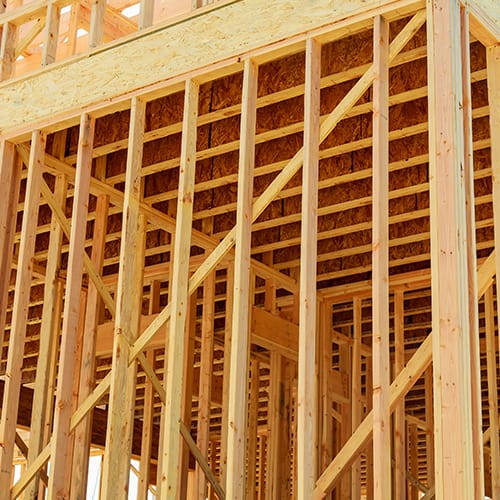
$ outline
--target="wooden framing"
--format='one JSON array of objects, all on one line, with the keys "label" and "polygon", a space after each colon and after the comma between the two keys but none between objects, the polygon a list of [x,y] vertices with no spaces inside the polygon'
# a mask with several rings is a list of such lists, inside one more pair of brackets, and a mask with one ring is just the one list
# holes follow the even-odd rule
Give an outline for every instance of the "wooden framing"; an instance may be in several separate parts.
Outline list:
[{"label": "wooden framing", "polygon": [[[459,173],[460,166],[465,160],[467,138],[464,138],[464,113],[460,104],[463,95],[462,82],[462,64],[466,64],[461,54],[460,30],[454,30],[452,26],[460,25],[460,6],[458,2],[444,2],[442,6],[428,7],[429,61],[431,70],[429,76],[430,135],[431,209],[435,214],[431,229],[433,285],[434,377],[436,480],[436,495],[440,498],[454,498],[458,494],[480,499],[484,494],[474,480],[474,446],[471,405],[473,382],[470,330],[472,313],[467,296],[469,287],[467,267],[468,241],[442,229],[447,223],[457,228],[457,233],[468,234],[465,207],[465,184]],[[461,470],[461,482],[449,477],[450,471]],[[443,106],[445,95],[454,95],[452,105]],[[462,437],[457,444],[457,434]],[[455,391],[451,390],[450,383],[455,387]]]},{"label": "wooden framing", "polygon": [[257,96],[258,68],[253,60],[248,59],[245,64],[242,100],[241,135],[238,177],[238,207],[236,225],[234,275],[234,301],[232,307],[232,327],[228,398],[228,421],[226,495],[236,500],[243,499],[245,495],[245,474],[246,444],[248,368],[250,309],[251,302],[250,283],[251,210],[253,184],[256,108],[255,103]]},{"label": "wooden framing", "polygon": [[68,462],[70,452],[68,444],[72,406],[74,367],[74,357],[77,350],[77,342],[80,308],[80,298],[84,260],[84,248],[85,230],[87,221],[89,192],[92,162],[92,150],[95,120],[83,113],[80,123],[80,132],[78,146],[78,160],[76,172],[75,191],[70,239],[69,262],[71,271],[68,275],[64,303],[63,320],[55,407],[53,436],[51,440],[51,462],[54,472],[49,476],[48,493],[49,497],[69,496],[69,489],[66,480],[71,466]]},{"label": "wooden framing", "polygon": [[301,239],[301,264],[299,326],[298,392],[297,397],[297,448],[298,452],[297,473],[297,495],[302,498],[310,497],[317,475],[316,454],[316,406],[316,324],[316,285],[317,196],[320,132],[319,128],[320,110],[320,90],[321,46],[315,39],[308,39],[306,47],[306,94],[304,106],[304,149]]},{"label": "wooden framing", "polygon": [[[45,311],[42,315],[39,355],[37,365],[37,376],[35,380],[31,426],[30,444],[28,456],[28,463],[32,463],[47,443],[53,414],[52,399],[48,394],[53,394],[55,383],[55,369],[57,361],[57,342],[60,331],[59,320],[61,316],[63,305],[63,299],[62,288],[59,283],[59,275],[61,267],[61,252],[63,231],[55,215],[51,216],[51,240],[49,244],[49,253],[46,270],[46,279],[55,284],[53,287],[46,287],[44,291],[44,305]],[[60,175],[56,180],[54,196],[58,204],[61,208],[66,204],[67,182],[65,175]],[[34,496],[38,492],[39,484],[36,479],[30,486],[30,494]],[[62,144],[66,137],[64,132],[56,143],[57,153],[61,154]]]},{"label": "wooden framing", "polygon": [[[21,373],[27,316],[28,312],[30,283],[33,270],[30,264],[35,250],[35,239],[40,197],[40,185],[42,181],[43,163],[43,157],[46,141],[45,135],[39,131],[34,131],[32,135],[26,192],[26,203],[24,211],[18,261],[21,265],[16,274],[15,296],[16,300],[13,306],[12,320],[6,373],[8,374],[5,385],[0,422],[0,431],[1,441],[4,445],[1,450],[0,461],[0,481],[4,484],[10,484],[14,448],[15,430],[21,381]],[[2,496],[8,499],[9,491],[3,488]]]},{"label": "wooden framing", "polygon": [[[497,301],[499,181],[498,13],[488,0],[381,0],[320,0],[312,7],[296,0],[238,0],[195,6],[199,12],[158,24],[166,6],[143,0],[134,14],[130,0],[12,4],[0,16],[3,81],[0,85],[0,371],[0,499],[27,497],[80,498],[88,491],[95,452],[103,456],[99,497],[214,498],[344,499],[351,498],[497,498],[499,453]],[[88,50],[90,54],[62,62],[67,54]],[[36,72],[11,78],[36,65],[44,67]],[[129,480],[131,471],[138,476],[138,491]]]},{"label": "wooden framing", "polygon": [[180,475],[179,467],[180,455],[180,430],[183,384],[183,370],[185,347],[185,333],[188,316],[188,292],[189,270],[188,266],[191,241],[191,232],[184,229],[192,224],[192,208],[194,195],[196,142],[196,124],[198,113],[198,101],[199,83],[193,80],[188,80],[185,87],[184,110],[184,125],[182,137],[181,162],[174,253],[177,256],[173,266],[172,281],[175,285],[171,297],[172,310],[168,342],[168,350],[166,384],[165,436],[163,446],[161,498],[176,498],[178,494]]},{"label": "wooden framing", "polygon": [[388,268],[389,241],[388,228],[388,202],[389,180],[388,164],[389,160],[388,128],[389,114],[389,23],[381,16],[376,16],[374,23],[374,66],[376,74],[373,83],[373,247],[373,261],[372,265],[373,285],[373,353],[372,357],[373,375],[373,409],[374,427],[373,431],[374,471],[374,500],[390,499],[392,490],[391,455],[388,451],[391,447],[391,441],[389,399],[390,373],[389,340],[389,301]]},{"label": "wooden framing", "polygon": [[132,102],[129,139],[130,145],[127,160],[127,175],[122,228],[122,247],[123,257],[118,282],[114,344],[114,364],[110,392],[110,416],[108,420],[107,445],[103,463],[103,498],[115,498],[119,491],[127,491],[129,478],[130,442],[135,391],[135,363],[129,364],[129,348],[138,334],[140,316],[138,310],[141,298],[142,280],[142,269],[145,223],[139,211],[139,204],[142,194],[140,171],[142,162],[142,137],[144,132],[145,104],[142,100],[137,99]]},{"label": "wooden framing", "polygon": [[1,142],[0,169],[0,199],[4,200],[4,209],[2,209],[0,217],[0,236],[1,246],[0,275],[4,277],[1,281],[0,286],[0,336],[3,346],[3,338],[5,323],[5,312],[7,304],[11,270],[11,263],[13,256],[13,245],[15,229],[15,223],[14,221],[16,214],[15,206],[17,205],[20,179],[21,179],[21,162],[15,158],[15,148],[13,144],[6,141]]}]

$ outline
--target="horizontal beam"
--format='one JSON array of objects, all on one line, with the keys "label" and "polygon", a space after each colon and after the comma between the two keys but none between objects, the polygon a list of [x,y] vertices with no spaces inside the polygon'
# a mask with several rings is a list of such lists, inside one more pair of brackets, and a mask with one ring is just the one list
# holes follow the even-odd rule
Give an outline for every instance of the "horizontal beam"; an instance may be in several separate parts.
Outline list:
[{"label": "horizontal beam", "polygon": [[[267,349],[278,351],[287,357],[292,359],[296,359],[297,353],[297,348],[298,326],[294,323],[254,306],[251,315],[251,333],[252,331],[251,343],[258,345]],[[101,356],[110,355],[112,351],[114,330],[114,322],[109,322],[103,324],[98,327],[96,348],[96,355]],[[148,349],[163,348],[165,344],[165,340],[166,328],[162,328],[158,332],[148,344]],[[151,324],[158,315],[154,314],[152,315],[142,316],[140,330],[143,331]]]},{"label": "horizontal beam", "polygon": [[[311,4],[298,0],[242,0],[171,26],[154,28],[116,44],[72,60],[54,64],[50,69],[39,71],[30,77],[21,78],[0,85],[0,134],[11,137],[23,134],[35,123],[48,127],[58,122],[75,123],[75,117],[83,111],[90,112],[105,107],[112,112],[123,107],[133,95],[167,93],[166,85],[174,87],[187,77],[199,77],[205,74],[211,78],[241,70],[242,57],[255,56],[272,52],[274,57],[296,51],[308,35],[324,33],[337,38],[351,34],[355,25],[370,26],[372,16],[379,13],[392,13],[392,17],[401,17],[424,5],[423,0],[345,0],[337,9],[333,0],[318,0]],[[53,93],[46,90],[65,87],[66,92],[58,94],[57,102],[53,98]],[[122,70],[123,60],[128,61],[126,75]],[[31,102],[38,102],[36,107],[30,106]],[[238,26],[230,31],[227,26]],[[92,79],[93,85],[85,84]]]}]

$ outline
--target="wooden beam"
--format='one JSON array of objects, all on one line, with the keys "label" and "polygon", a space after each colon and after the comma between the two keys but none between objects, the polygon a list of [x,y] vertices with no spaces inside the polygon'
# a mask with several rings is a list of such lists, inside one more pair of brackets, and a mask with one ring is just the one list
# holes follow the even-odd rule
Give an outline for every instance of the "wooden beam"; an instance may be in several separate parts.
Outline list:
[{"label": "wooden beam", "polygon": [[319,318],[319,340],[318,338],[319,348],[317,348],[319,376],[319,396],[318,403],[320,414],[321,423],[318,430],[319,456],[319,464],[318,471],[321,472],[326,468],[333,458],[334,454],[333,445],[333,420],[331,411],[333,406],[332,381],[332,323],[331,304],[323,300],[320,300],[318,310]]},{"label": "wooden beam", "polygon": [[[409,422],[407,424],[408,443],[407,454],[408,471],[407,476],[414,478],[418,478],[418,429],[416,424]],[[412,480],[408,481],[409,491],[408,500],[419,500],[419,490],[418,485]]]},{"label": "wooden beam", "polygon": [[[190,430],[192,422],[193,392],[194,382],[195,342],[197,319],[197,304],[196,295],[191,295],[188,301],[188,315],[184,340],[185,344],[184,348],[183,371],[183,389],[181,409],[181,422]],[[190,471],[190,450],[186,443],[181,440],[181,457],[178,466],[180,471],[179,485],[178,498],[188,498],[187,489],[188,478]]]},{"label": "wooden beam", "polygon": [[91,15],[89,37],[88,41],[90,49],[94,48],[98,46],[102,43],[104,35],[105,25],[106,0],[91,0]]},{"label": "wooden beam", "polygon": [[149,27],[153,24],[154,6],[154,0],[140,0],[140,10],[138,24],[138,29],[141,30],[145,28]]},{"label": "wooden beam", "polygon": [[85,114],[81,115],[78,149],[77,173],[73,206],[67,276],[59,359],[59,368],[57,378],[56,400],[53,433],[51,441],[51,472],[49,477],[48,498],[69,497],[69,485],[65,482],[70,473],[67,469],[68,463],[68,442],[72,409],[74,367],[75,369],[74,357],[76,352],[80,314],[80,296],[82,285],[84,258],[84,243],[86,235],[89,193],[92,162],[92,149],[94,134],[95,120]]},{"label": "wooden beam", "polygon": [[220,480],[223,485],[226,485],[227,469],[227,444],[229,421],[228,417],[229,405],[230,362],[228,362],[231,358],[232,329],[233,307],[234,297],[233,293],[234,289],[234,265],[229,265],[226,270],[225,312],[224,341],[224,355],[223,376],[222,399],[222,405],[221,438],[219,464],[220,470]]},{"label": "wooden beam", "polygon": [[460,5],[458,0],[437,0],[428,2],[427,12],[429,97],[430,202],[431,216],[431,250],[434,391],[435,475],[436,497],[445,500],[459,497],[482,498],[475,485],[472,395],[470,324],[467,235],[466,192],[464,177],[461,171],[465,162],[465,150],[464,123],[462,75],[462,57],[460,27]]},{"label": "wooden beam", "polygon": [[490,496],[494,499],[500,498],[500,440],[498,397],[498,386],[497,382],[498,378],[497,360],[497,341],[495,331],[495,314],[493,290],[490,286],[485,295],[484,302],[485,306],[487,361],[488,395],[488,405],[490,429],[490,447],[491,473],[492,487]]},{"label": "wooden beam", "polygon": [[[103,306],[99,291],[91,280],[88,285],[88,292],[84,323],[84,332],[82,350],[82,362],[78,393],[78,403],[80,404],[86,399],[93,389],[95,384],[95,367],[96,347],[99,319]],[[90,445],[91,417],[89,414],[75,430],[75,445],[71,489],[73,494],[84,498],[87,490],[87,485]],[[109,196],[102,195],[97,198],[96,207],[96,217],[94,226],[93,241],[91,260],[97,272],[101,274],[104,258],[105,242],[109,205]],[[106,162],[97,160],[97,165],[101,165],[101,173],[105,166]],[[109,353],[112,354],[112,346]]]},{"label": "wooden beam", "polygon": [[[351,424],[352,430],[356,429],[362,421],[363,410],[362,391],[362,354],[361,350],[362,338],[362,299],[358,298],[353,298],[353,336],[351,382]],[[354,463],[351,472],[351,498],[360,498],[361,494],[361,458],[359,457]],[[369,384],[368,377],[366,383]]]},{"label": "wooden beam", "polygon": [[389,404],[390,370],[389,337],[389,281],[388,274],[389,248],[388,203],[389,175],[388,169],[389,155],[388,124],[389,114],[388,104],[389,94],[389,22],[381,16],[377,16],[374,21],[374,57],[375,77],[373,83],[373,150],[372,233],[372,300],[373,314],[372,323],[373,335],[372,354],[373,372],[373,404],[374,426],[373,432],[374,468],[374,500],[382,500],[391,498],[392,485],[391,474],[391,431]]},{"label": "wooden beam", "polygon": [[433,396],[433,371],[431,366],[426,371],[424,376],[425,378],[425,425],[426,429],[427,478],[427,483],[429,488],[433,488],[434,484],[435,471],[434,442],[434,419]]},{"label": "wooden beam", "polygon": [[5,323],[6,319],[6,309],[7,307],[14,247],[13,245],[16,228],[17,210],[22,164],[20,160],[16,158],[15,148],[13,144],[3,140],[0,144],[0,257],[0,274],[3,278],[0,281],[0,345],[3,345]]},{"label": "wooden beam", "polygon": [[300,279],[298,389],[297,420],[298,424],[297,445],[297,494],[299,498],[310,498],[315,483],[317,472],[317,428],[316,374],[317,298],[316,282],[317,250],[317,222],[320,131],[320,87],[321,65],[321,46],[315,39],[308,39],[306,47],[306,70],[304,116],[304,160],[302,186],[301,262]]},{"label": "wooden beam", "polygon": [[161,453],[162,474],[160,484],[160,499],[176,499],[179,493],[182,460],[181,459],[180,426],[182,415],[182,399],[185,386],[183,379],[185,347],[185,333],[188,320],[188,303],[189,259],[191,244],[192,218],[195,177],[195,166],[199,86],[198,82],[188,80],[185,87],[184,112],[181,153],[180,174],[178,192],[176,228],[174,243],[172,282],[176,285],[172,287],[169,303],[172,311],[168,338],[165,380],[166,396],[163,443]]},{"label": "wooden beam", "polygon": [[[18,260],[19,265],[16,275],[16,280],[7,363],[4,392],[0,422],[0,441],[2,445],[0,449],[0,484],[10,485],[18,407],[20,391],[27,317],[30,297],[30,289],[32,274],[32,263],[34,255],[40,196],[40,185],[42,180],[43,166],[43,158],[46,141],[45,135],[39,131],[34,131],[32,135],[30,156],[27,181]],[[0,500],[10,498],[9,488],[0,488]]]},{"label": "wooden beam", "polygon": [[473,449],[474,481],[476,497],[482,499],[484,495],[484,460],[482,426],[482,404],[481,367],[479,337],[479,316],[477,296],[477,264],[475,188],[473,150],[472,94],[471,81],[469,8],[461,3],[460,8],[460,40],[462,75],[462,103],[461,108],[463,115],[462,123],[464,140],[464,153],[463,176],[465,185],[466,227],[466,256],[468,285],[466,289],[469,307],[469,320],[471,388],[472,430]]},{"label": "wooden beam", "polygon": [[[268,397],[268,408],[267,425],[268,431],[266,465],[266,498],[278,499],[282,497],[280,493],[284,485],[280,481],[279,472],[280,462],[283,458],[281,452],[284,446],[281,440],[281,432],[280,407],[282,403],[283,377],[283,364],[281,355],[275,351],[270,353],[270,367]],[[248,492],[253,494],[251,483],[247,488]]]},{"label": "wooden beam", "polygon": [[[213,362],[214,340],[214,316],[215,294],[215,271],[207,277],[204,283],[203,292],[203,300],[201,342],[198,408],[197,439],[197,445],[204,457],[208,459],[210,422],[210,405],[211,399]],[[207,496],[207,482],[199,463],[196,468],[196,486],[197,496],[195,500],[205,500]]]},{"label": "wooden beam", "polygon": [[250,375],[248,415],[247,450],[247,467],[246,490],[246,498],[255,498],[257,490],[257,477],[256,473],[257,465],[258,421],[260,382],[260,361],[254,358],[250,360]]},{"label": "wooden beam", "polygon": [[46,23],[46,16],[40,16],[35,22],[31,28],[17,44],[15,51],[15,58],[17,59],[31,44],[36,37],[44,30]]},{"label": "wooden beam", "polygon": [[[78,393],[80,380],[80,376],[82,364],[82,351],[84,340],[85,327],[84,323],[88,289],[84,287],[80,291],[80,301],[79,308],[80,312],[78,320],[75,348],[73,356],[74,367],[73,370],[73,377],[71,391],[71,400],[70,415],[78,408]],[[64,480],[64,491],[71,491],[73,463],[73,459],[75,448],[75,433],[70,431],[67,443],[66,468],[67,474]]]},{"label": "wooden beam", "polygon": [[[495,334],[494,322],[492,323],[494,313],[491,295],[489,291],[485,296],[486,329],[487,347],[489,408],[490,416],[490,428],[496,437],[491,446],[492,482],[492,498],[500,498],[500,466],[499,433],[498,418],[492,415],[498,415],[498,399],[495,399],[497,366],[495,360],[494,364],[492,358],[496,359],[497,346],[492,346]],[[498,137],[500,133],[500,45],[498,44],[487,48],[487,82],[488,88],[490,133],[491,137]],[[495,264],[497,280],[499,284],[500,268],[500,211],[500,143],[496,140],[491,140],[492,187],[494,224],[495,254],[496,254]]]},{"label": "wooden beam", "polygon": [[[338,358],[339,374],[344,382],[342,394],[342,400],[338,406],[339,414],[336,436],[336,441],[337,449],[341,449],[352,433],[351,408],[352,404],[351,400],[352,390],[351,391],[352,383],[351,371],[352,364],[351,349],[349,345],[345,344],[338,345]],[[337,486],[337,495],[340,500],[351,500],[351,476],[352,466],[350,470],[346,470]]]},{"label": "wooden beam", "polygon": [[258,77],[258,68],[252,60],[246,59],[244,69],[244,74],[240,136],[240,148],[238,178],[238,199],[236,219],[234,275],[234,298],[232,316],[232,328],[228,402],[228,429],[226,491],[228,498],[239,500],[245,498],[245,478],[248,370],[250,317],[251,296],[250,265],[253,183],[253,176],[255,152],[256,105]]},{"label": "wooden beam", "polygon": [[15,49],[17,44],[18,28],[15,24],[7,22],[2,25],[0,44],[0,81],[6,80],[12,77],[15,70]]},{"label": "wooden beam", "polygon": [[[147,500],[149,494],[151,462],[153,438],[153,423],[154,401],[154,391],[153,386],[150,380],[146,380],[144,396],[144,408],[142,422],[141,451],[139,473],[139,480],[137,496],[137,500]],[[153,350],[149,350],[146,354],[148,360],[154,367],[155,353]]]},{"label": "wooden beam", "polygon": [[129,478],[132,428],[135,400],[136,374],[136,363],[128,363],[130,346],[138,335],[140,322],[140,311],[142,307],[144,254],[145,240],[145,221],[140,212],[139,206],[143,193],[141,174],[146,105],[142,100],[134,99],[132,103],[129,131],[129,144],[126,168],[126,180],[120,252],[119,278],[116,295],[116,310],[111,379],[108,426],[102,474],[102,498],[111,500],[127,491]]},{"label": "wooden beam", "polygon": [[[144,394],[144,400],[143,423],[141,445],[141,457],[139,467],[139,479],[138,492],[137,496],[138,500],[147,500],[149,493],[150,476],[152,443],[152,437],[154,409],[154,390],[152,382],[146,376]],[[153,280],[150,286],[149,309],[149,314],[160,311],[160,299],[161,281]],[[147,359],[154,369],[156,356],[154,349],[149,349],[146,354]]]},{"label": "wooden beam", "polygon": [[43,46],[42,63],[42,67],[46,66],[55,62],[58,45],[60,14],[60,6],[55,2],[49,2],[47,6],[47,14],[45,28],[45,36]]},{"label": "wooden beam", "polygon": [[77,38],[77,34],[79,22],[81,7],[80,3],[73,3],[71,6],[70,16],[69,18],[67,36],[68,39],[66,49],[66,56],[68,57],[74,55],[76,50]]},{"label": "wooden beam", "polygon": [[[50,435],[53,415],[53,399],[57,359],[58,339],[60,334],[61,320],[63,305],[63,293],[62,284],[58,283],[61,263],[61,250],[63,238],[63,231],[54,214],[52,214],[50,230],[49,251],[47,260],[45,281],[53,286],[44,286],[44,294],[39,348],[33,402],[33,408],[29,442],[28,466],[34,461],[48,441]],[[56,177],[55,183],[54,196],[61,209],[66,210],[67,180],[65,174]],[[58,153],[64,153],[66,134],[64,133],[55,138],[59,149]],[[27,494],[34,498],[38,493],[39,480],[35,478]]]},{"label": "wooden beam", "polygon": [[[406,433],[405,418],[405,404],[403,399],[401,404],[394,412],[394,458],[395,462],[394,479],[394,492],[395,498],[405,498],[406,492],[406,441],[405,437]],[[404,367],[405,360],[404,345],[404,290],[397,290],[394,295],[394,377],[398,375]]]}]

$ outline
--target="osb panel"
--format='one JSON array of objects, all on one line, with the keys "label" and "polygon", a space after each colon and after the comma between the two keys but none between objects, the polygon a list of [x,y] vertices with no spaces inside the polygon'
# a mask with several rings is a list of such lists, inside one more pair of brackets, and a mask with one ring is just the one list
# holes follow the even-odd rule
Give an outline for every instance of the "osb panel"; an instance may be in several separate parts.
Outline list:
[{"label": "osb panel", "polygon": [[500,34],[500,3],[496,0],[468,0],[473,3],[477,4],[484,12],[498,27],[499,32]]},{"label": "osb panel", "polygon": [[24,124],[59,115],[64,111],[71,110],[76,114],[77,110],[96,102],[104,101],[112,97],[195,70],[269,44],[277,40],[282,40],[322,25],[344,19],[355,12],[399,3],[392,0],[317,0],[306,2],[299,0],[243,0],[169,27],[141,35],[126,43],[79,58],[75,61],[58,64],[30,76],[0,85],[0,130],[13,129]]}]

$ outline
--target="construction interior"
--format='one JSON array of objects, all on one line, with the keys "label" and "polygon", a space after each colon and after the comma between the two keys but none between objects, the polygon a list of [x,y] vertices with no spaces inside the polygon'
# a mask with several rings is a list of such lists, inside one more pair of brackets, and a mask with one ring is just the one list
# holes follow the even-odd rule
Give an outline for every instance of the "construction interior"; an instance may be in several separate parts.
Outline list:
[{"label": "construction interior", "polygon": [[61,0],[9,1],[0,8],[0,454],[0,499],[321,499],[500,499],[499,384],[496,277],[500,270],[500,135],[500,3],[496,0],[234,0],[199,4],[183,0]]}]

